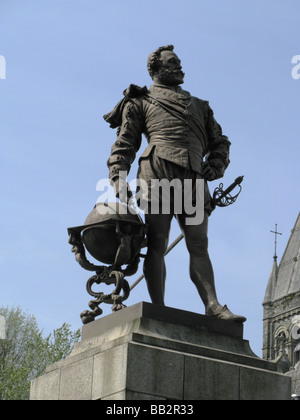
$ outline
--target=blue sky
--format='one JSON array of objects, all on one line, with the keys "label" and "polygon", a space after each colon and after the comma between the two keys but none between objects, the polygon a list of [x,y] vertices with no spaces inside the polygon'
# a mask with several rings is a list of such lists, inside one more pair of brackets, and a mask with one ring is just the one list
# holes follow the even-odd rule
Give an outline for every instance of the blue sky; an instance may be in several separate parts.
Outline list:
[{"label": "blue sky", "polygon": [[[231,143],[231,163],[222,181],[226,187],[239,175],[244,175],[243,190],[236,204],[225,209],[216,209],[210,218],[209,235],[209,249],[214,268],[219,300],[234,312],[246,316],[245,335],[255,353],[261,356],[262,338],[262,302],[271,268],[274,249],[274,237],[270,232],[278,222],[278,230],[284,234],[278,238],[278,253],[281,257],[299,211],[299,182],[300,80],[292,79],[292,57],[300,54],[299,2],[295,0],[210,0],[164,0],[148,2],[141,0],[112,0],[108,2],[93,0],[26,0],[0,0],[0,54],[6,59],[6,79],[0,79],[0,139],[1,143],[0,190],[1,203],[0,306],[19,306],[36,316],[41,328],[48,332],[67,321],[74,329],[81,327],[80,312],[85,309],[90,298],[84,287],[89,274],[77,264],[68,243],[67,228],[82,224],[99,196],[96,186],[99,179],[107,177],[106,162],[116,135],[102,118],[121,99],[123,90],[131,83],[150,86],[151,81],[146,68],[147,55],[159,46],[172,43],[186,73],[184,88],[197,97],[208,100]],[[166,302],[169,306],[202,313],[204,308],[189,278],[187,252],[183,241],[167,258],[167,279]],[[136,287],[127,301],[127,305],[149,300],[144,280]],[[170,241],[180,234],[174,220]],[[135,178],[137,166],[135,162],[129,178]],[[131,284],[141,274],[141,265],[138,274],[128,279]],[[212,192],[219,180],[209,184]],[[144,139],[140,152],[144,150],[146,143]],[[104,314],[111,313],[108,305]]]}]

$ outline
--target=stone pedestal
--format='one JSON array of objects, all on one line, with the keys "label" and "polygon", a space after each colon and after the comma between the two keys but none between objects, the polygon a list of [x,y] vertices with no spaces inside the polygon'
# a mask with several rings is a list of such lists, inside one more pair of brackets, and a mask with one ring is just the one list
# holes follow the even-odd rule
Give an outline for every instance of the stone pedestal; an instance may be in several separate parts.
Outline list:
[{"label": "stone pedestal", "polygon": [[251,350],[248,341],[243,339],[243,324],[221,320],[189,312],[142,302],[87,324],[82,329],[82,341],[76,345],[67,359],[49,366],[44,374],[31,382],[31,399],[72,400],[83,399],[122,400],[291,400],[290,378],[277,372],[275,364],[258,358]]}]

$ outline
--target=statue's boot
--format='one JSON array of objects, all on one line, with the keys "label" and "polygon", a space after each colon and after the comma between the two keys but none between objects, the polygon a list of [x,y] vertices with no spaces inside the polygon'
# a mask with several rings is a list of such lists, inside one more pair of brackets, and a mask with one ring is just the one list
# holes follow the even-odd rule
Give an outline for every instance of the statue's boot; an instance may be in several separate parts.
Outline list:
[{"label": "statue's boot", "polygon": [[220,304],[216,304],[216,305],[211,307],[206,311],[206,315],[210,316],[214,316],[220,319],[233,321],[240,322],[245,322],[246,318],[242,316],[233,314],[228,308],[227,305],[221,306]]}]

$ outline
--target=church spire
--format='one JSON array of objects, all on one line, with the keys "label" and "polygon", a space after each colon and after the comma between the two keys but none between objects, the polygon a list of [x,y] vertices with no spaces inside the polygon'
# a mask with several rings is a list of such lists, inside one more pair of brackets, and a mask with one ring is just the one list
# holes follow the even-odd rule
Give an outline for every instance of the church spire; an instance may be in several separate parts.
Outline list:
[{"label": "church spire", "polygon": [[277,258],[276,253],[273,258],[274,259],[271,272],[268,283],[263,302],[263,305],[272,302],[274,297],[277,284],[278,272]]},{"label": "church spire", "polygon": [[278,278],[274,300],[277,300],[292,294],[300,292],[300,267],[299,263],[300,257],[300,213],[299,213],[294,227],[291,231],[291,235],[278,268]]},{"label": "church spire", "polygon": [[275,224],[275,231],[270,230],[272,231],[269,232],[274,233],[275,237],[275,247],[273,259],[273,263],[271,272],[268,283],[263,302],[263,305],[272,302],[274,297],[277,284],[278,275],[277,254],[277,235],[282,235],[282,233],[278,232],[277,229],[277,224]]}]

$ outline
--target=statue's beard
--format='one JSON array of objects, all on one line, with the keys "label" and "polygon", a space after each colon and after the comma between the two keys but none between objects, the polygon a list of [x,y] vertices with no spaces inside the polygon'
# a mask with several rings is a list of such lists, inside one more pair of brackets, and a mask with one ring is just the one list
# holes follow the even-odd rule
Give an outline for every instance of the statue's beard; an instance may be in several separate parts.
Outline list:
[{"label": "statue's beard", "polygon": [[181,70],[179,69],[175,70],[161,69],[159,73],[159,79],[161,83],[169,85],[178,85],[184,83],[184,79],[185,73]]}]

